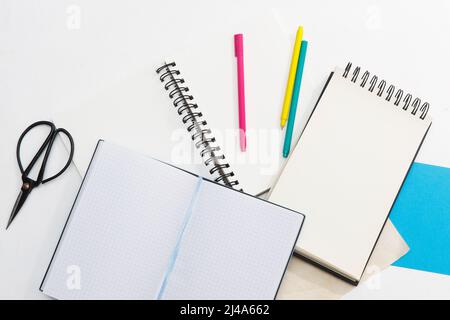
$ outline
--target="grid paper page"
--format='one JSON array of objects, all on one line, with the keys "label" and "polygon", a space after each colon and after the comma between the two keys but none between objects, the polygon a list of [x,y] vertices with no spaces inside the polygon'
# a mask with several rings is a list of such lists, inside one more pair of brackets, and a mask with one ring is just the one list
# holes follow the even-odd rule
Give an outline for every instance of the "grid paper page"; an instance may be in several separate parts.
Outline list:
[{"label": "grid paper page", "polygon": [[342,70],[337,69],[322,96],[288,162],[270,196],[271,201],[305,213],[308,218],[300,236],[296,249],[300,253],[338,272],[355,281],[359,280],[389,213],[391,207],[420,145],[431,123],[428,119],[422,120],[390,102],[363,88],[347,79],[342,78]]},{"label": "grid paper page", "polygon": [[[171,253],[174,248],[179,229],[194,192],[198,178],[160,162],[106,142],[100,142],[85,181],[73,209],[66,229],[42,288],[46,294],[59,299],[153,299],[157,294]],[[79,284],[75,277],[79,276]]]},{"label": "grid paper page", "polygon": [[303,220],[303,215],[213,183],[209,181],[204,181],[180,245],[179,253],[169,280],[163,299],[274,299],[300,230]]}]

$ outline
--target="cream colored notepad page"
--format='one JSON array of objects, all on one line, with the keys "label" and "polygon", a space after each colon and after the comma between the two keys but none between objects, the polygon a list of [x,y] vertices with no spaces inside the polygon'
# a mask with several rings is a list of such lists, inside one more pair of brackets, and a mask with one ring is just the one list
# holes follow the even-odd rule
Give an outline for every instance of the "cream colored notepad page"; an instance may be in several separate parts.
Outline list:
[{"label": "cream colored notepad page", "polygon": [[337,69],[332,77],[289,160],[274,188],[269,199],[273,202],[304,213],[306,217],[304,226],[296,247],[297,252],[355,281],[359,280],[410,166],[431,123],[429,120],[422,120],[378,96],[342,77],[342,70]]}]

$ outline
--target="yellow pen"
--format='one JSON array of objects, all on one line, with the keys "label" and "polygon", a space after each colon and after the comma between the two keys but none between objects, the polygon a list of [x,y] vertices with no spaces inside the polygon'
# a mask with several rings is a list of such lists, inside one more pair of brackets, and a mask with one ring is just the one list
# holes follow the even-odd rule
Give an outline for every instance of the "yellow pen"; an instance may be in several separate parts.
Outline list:
[{"label": "yellow pen", "polygon": [[300,26],[297,31],[291,63],[290,68],[288,80],[285,94],[281,117],[281,121],[280,123],[282,128],[284,127],[287,121],[293,92],[293,89],[300,51],[301,44],[303,35],[303,28],[304,27]]}]

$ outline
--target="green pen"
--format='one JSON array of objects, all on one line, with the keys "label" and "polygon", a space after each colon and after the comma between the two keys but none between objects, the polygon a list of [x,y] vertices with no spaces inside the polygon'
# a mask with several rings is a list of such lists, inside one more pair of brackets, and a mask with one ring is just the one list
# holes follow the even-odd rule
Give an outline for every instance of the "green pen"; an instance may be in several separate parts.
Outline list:
[{"label": "green pen", "polygon": [[292,136],[295,122],[295,118],[297,109],[300,90],[305,61],[308,42],[306,41],[302,41],[301,46],[298,65],[296,72],[293,92],[289,114],[284,143],[283,152],[283,157],[287,158],[289,154],[292,140]]}]

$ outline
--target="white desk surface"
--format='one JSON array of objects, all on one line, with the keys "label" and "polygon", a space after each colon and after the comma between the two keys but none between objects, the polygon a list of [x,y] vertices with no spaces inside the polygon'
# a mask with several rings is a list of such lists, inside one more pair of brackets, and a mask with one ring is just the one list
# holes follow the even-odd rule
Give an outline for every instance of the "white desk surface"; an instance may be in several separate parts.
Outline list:
[{"label": "white desk surface", "polygon": [[[309,87],[315,87],[319,91],[328,74],[336,65],[343,66],[349,61],[375,71],[390,81],[428,100],[432,107],[433,126],[417,160],[422,162],[450,167],[450,110],[448,100],[448,76],[450,72],[450,41],[450,3],[444,0],[428,1],[376,1],[372,0],[334,1],[246,1],[231,1],[214,4],[210,1],[135,1],[131,2],[91,1],[51,1],[39,2],[4,0],[0,2],[0,144],[1,150],[0,163],[2,182],[0,186],[0,222],[5,226],[20,186],[20,177],[15,158],[15,147],[18,137],[25,127],[36,120],[51,119],[52,110],[93,97],[96,92],[135,72],[152,56],[165,56],[201,37],[203,29],[226,20],[227,15],[238,9],[242,10],[241,14],[255,10],[268,10],[280,26],[280,35],[290,41],[294,38],[297,25],[302,24],[310,44],[308,69],[311,75]],[[47,298],[37,290],[73,201],[82,178],[73,165],[61,178],[34,191],[9,230],[0,229],[0,298]],[[408,293],[407,297],[414,297],[414,284],[420,272],[405,272],[400,268],[394,268],[403,275],[392,285]],[[66,155],[60,140],[55,146],[56,159]],[[427,281],[419,287],[433,292],[434,281]],[[449,291],[436,288],[437,296],[449,298]],[[351,298],[363,298],[368,295],[354,293]],[[307,110],[300,115],[300,121],[307,116]]]}]

